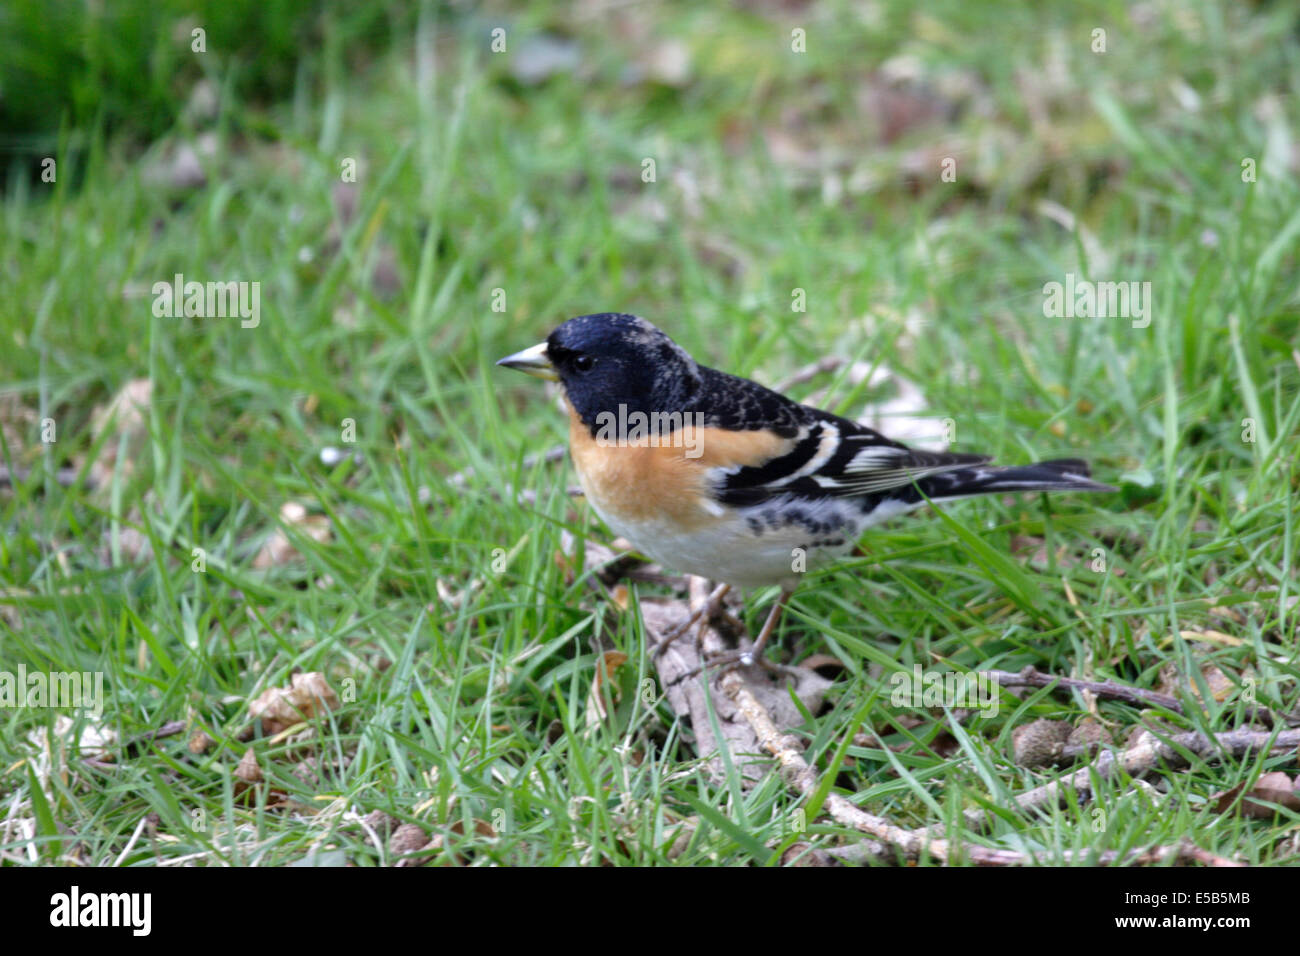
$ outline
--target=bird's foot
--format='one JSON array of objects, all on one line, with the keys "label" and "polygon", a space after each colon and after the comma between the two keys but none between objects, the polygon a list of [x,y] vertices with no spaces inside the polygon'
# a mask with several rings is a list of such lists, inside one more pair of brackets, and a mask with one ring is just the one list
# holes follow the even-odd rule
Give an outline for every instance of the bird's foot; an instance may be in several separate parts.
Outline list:
[{"label": "bird's foot", "polygon": [[722,583],[710,594],[705,602],[695,610],[691,614],[683,623],[665,633],[654,649],[656,655],[661,654],[674,642],[689,632],[699,621],[709,622],[722,611],[722,603],[731,586]]},{"label": "bird's foot", "polygon": [[683,675],[683,679],[689,679],[708,669],[718,680],[735,670],[744,670],[757,666],[773,675],[780,676],[792,673],[794,669],[774,662],[761,654],[755,654],[752,649],[732,649],[703,656],[700,664]]}]

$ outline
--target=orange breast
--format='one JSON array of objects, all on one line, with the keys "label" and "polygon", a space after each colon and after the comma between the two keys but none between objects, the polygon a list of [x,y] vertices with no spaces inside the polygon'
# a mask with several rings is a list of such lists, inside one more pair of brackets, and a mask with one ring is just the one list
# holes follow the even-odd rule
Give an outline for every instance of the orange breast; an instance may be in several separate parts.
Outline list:
[{"label": "orange breast", "polygon": [[685,435],[673,433],[617,442],[597,439],[569,405],[571,454],[583,489],[600,511],[616,515],[626,521],[671,520],[687,532],[718,521],[721,514],[709,495],[708,469],[716,467],[755,466],[787,452],[794,442],[762,431],[731,432],[713,428],[695,428]]}]

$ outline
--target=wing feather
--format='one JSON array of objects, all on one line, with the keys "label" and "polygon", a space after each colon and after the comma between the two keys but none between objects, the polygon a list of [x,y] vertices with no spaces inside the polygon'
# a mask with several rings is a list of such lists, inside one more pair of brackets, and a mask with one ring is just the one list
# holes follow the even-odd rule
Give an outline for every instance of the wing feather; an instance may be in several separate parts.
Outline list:
[{"label": "wing feather", "polygon": [[849,497],[870,495],[908,486],[925,477],[990,461],[989,456],[925,451],[910,448],[860,424],[808,406],[798,406],[804,419],[787,453],[754,466],[719,470],[716,480],[720,499],[730,504],[755,504],[779,494],[794,493],[814,497]]}]

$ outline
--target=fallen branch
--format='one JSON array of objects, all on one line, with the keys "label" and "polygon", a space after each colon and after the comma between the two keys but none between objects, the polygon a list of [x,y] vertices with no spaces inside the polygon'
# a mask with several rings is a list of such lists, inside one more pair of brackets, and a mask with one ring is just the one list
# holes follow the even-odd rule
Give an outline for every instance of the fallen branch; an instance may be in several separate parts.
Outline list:
[{"label": "fallen branch", "polygon": [[1158,706],[1177,714],[1184,715],[1184,709],[1180,701],[1173,696],[1107,681],[1091,681],[1043,673],[1038,671],[1032,666],[1028,666],[1018,673],[998,670],[980,671],[979,676],[993,680],[1001,687],[1024,687],[1047,688],[1051,687],[1090,692],[1102,699],[1121,701],[1139,706]]},{"label": "fallen branch", "polygon": [[1203,759],[1231,757],[1239,758],[1267,750],[1271,756],[1293,752],[1300,744],[1300,730],[1281,731],[1276,733],[1250,730],[1236,730],[1208,736],[1197,732],[1177,734],[1161,739],[1151,730],[1145,730],[1124,751],[1104,750],[1094,763],[1067,776],[1031,790],[1015,798],[1019,809],[1031,809],[1058,805],[1072,792],[1082,799],[1091,799],[1093,775],[1102,780],[1110,780],[1121,772],[1138,780],[1159,769],[1174,770],[1189,767],[1194,756]]},{"label": "fallen branch", "polygon": [[[1029,665],[1018,673],[996,670],[979,672],[980,676],[988,678],[1005,687],[1057,688],[1089,692],[1102,699],[1122,701],[1137,706],[1157,706],[1181,715],[1185,714],[1185,708],[1175,696],[1128,686],[1109,681],[1091,681],[1042,673]],[[1249,707],[1248,718],[1274,725],[1280,722],[1292,727],[1300,726],[1300,714],[1290,713],[1277,716],[1264,707]]]},{"label": "fallen branch", "polygon": [[[1050,859],[1028,852],[996,849],[948,839],[930,828],[906,829],[866,812],[839,795],[830,792],[824,806],[834,820],[873,837],[872,841],[852,847],[827,850],[828,855],[852,862],[885,862],[892,855],[912,860],[929,856],[946,863],[965,859],[980,865],[997,866],[1052,863]],[[817,772],[803,758],[797,739],[781,734],[770,717],[737,674],[725,674],[722,685],[753,728],[762,746],[775,758],[782,778],[805,798],[819,787]],[[1066,862],[1086,862],[1101,865],[1143,865],[1165,862],[1192,861],[1215,866],[1239,866],[1244,865],[1201,849],[1187,842],[1171,846],[1156,846],[1134,854],[1115,850],[1098,853],[1066,851],[1061,855]],[[1242,737],[1228,742],[1234,751],[1247,752],[1259,742]],[[1146,757],[1146,751],[1168,755],[1176,752],[1162,744],[1140,750],[1142,760],[1150,759],[1154,766],[1156,757]],[[1139,764],[1138,747],[1126,766]]]}]

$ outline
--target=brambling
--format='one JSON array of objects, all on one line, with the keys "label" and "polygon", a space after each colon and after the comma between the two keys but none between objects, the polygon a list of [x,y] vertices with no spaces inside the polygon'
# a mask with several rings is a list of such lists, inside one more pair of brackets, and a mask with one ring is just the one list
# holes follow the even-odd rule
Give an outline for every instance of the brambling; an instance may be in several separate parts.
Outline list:
[{"label": "brambling", "polygon": [[[736,655],[739,663],[766,662],[760,655],[802,573],[852,553],[863,530],[925,504],[982,494],[1030,491],[1115,491],[1089,479],[1089,465],[1079,459],[1061,459],[1020,466],[991,466],[986,455],[915,450],[856,422],[792,400],[757,383],[701,365],[655,325],[631,314],[604,313],[576,317],[561,324],[540,344],[499,360],[496,364],[560,383],[568,412],[570,452],[586,498],[611,530],[663,566],[722,582],[706,606],[716,606],[729,587],[780,586],[781,592],[750,652]],[[701,608],[672,637],[687,631],[703,613]]]}]

